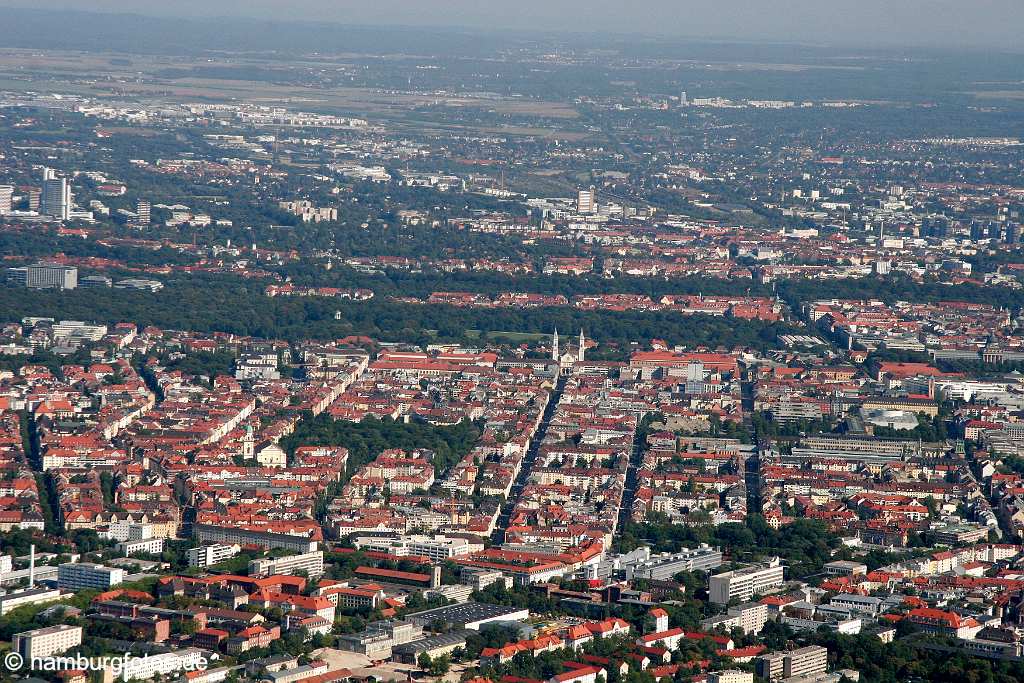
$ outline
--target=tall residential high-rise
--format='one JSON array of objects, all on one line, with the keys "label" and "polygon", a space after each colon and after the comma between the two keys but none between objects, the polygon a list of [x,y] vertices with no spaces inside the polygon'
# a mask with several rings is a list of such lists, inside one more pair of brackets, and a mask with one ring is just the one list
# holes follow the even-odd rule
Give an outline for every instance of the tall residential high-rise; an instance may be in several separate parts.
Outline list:
[{"label": "tall residential high-rise", "polygon": [[689,102],[686,90],[680,92],[680,106],[685,107],[689,106]]},{"label": "tall residential high-rise", "polygon": [[7,215],[11,213],[13,201],[13,186],[5,185],[0,185],[0,215]]},{"label": "tall residential high-rise", "polygon": [[60,220],[66,220],[70,217],[71,203],[70,187],[66,178],[56,176],[55,170],[46,168],[44,171],[40,210],[44,214],[52,216]]},{"label": "tall residential high-rise", "polygon": [[136,222],[141,226],[146,226],[150,225],[151,219],[151,206],[149,201],[145,200],[138,200],[136,207],[136,215],[137,213]]},{"label": "tall residential high-rise", "polygon": [[579,190],[577,200],[577,209],[578,213],[586,215],[597,213],[597,194],[595,186],[590,186],[589,190]]}]

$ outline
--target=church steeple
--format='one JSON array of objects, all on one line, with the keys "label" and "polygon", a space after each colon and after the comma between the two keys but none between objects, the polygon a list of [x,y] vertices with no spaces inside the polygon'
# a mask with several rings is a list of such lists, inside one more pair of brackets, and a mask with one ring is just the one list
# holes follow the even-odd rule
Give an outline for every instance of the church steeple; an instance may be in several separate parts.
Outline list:
[{"label": "church steeple", "polygon": [[585,358],[585,351],[586,345],[584,333],[581,327],[579,338],[578,359],[579,362],[583,362]]},{"label": "church steeple", "polygon": [[559,340],[557,328],[555,328],[552,339],[552,360],[557,361],[560,359],[559,346]]},{"label": "church steeple", "polygon": [[242,457],[247,460],[253,458],[255,453],[255,437],[252,425],[251,424],[246,426],[245,434],[242,443]]}]

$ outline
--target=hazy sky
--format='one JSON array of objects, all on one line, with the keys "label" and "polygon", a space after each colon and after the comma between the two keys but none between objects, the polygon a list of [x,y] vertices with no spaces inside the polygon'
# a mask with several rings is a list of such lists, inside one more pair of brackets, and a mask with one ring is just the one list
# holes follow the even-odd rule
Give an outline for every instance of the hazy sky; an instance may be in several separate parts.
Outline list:
[{"label": "hazy sky", "polygon": [[67,8],[178,16],[238,16],[332,21],[341,23],[458,26],[498,28],[657,33],[694,37],[871,44],[905,42],[909,44],[989,46],[1001,50],[1021,51],[1024,40],[1024,0],[357,0],[49,0],[42,4],[27,0],[0,0],[0,6]]}]

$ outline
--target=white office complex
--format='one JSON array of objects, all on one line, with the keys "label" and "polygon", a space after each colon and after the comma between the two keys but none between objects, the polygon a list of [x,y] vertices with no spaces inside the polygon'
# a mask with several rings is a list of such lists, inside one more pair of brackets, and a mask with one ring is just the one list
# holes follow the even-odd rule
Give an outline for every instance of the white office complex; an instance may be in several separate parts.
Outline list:
[{"label": "white office complex", "polygon": [[40,210],[43,214],[52,216],[60,220],[66,220],[70,217],[72,201],[70,186],[66,178],[58,177],[52,169],[45,169],[42,186]]},{"label": "white office complex", "polygon": [[201,568],[216,564],[220,562],[231,558],[238,554],[241,549],[239,545],[233,544],[210,543],[189,549],[186,554],[189,567],[197,567]]},{"label": "white office complex", "polygon": [[651,554],[649,547],[644,546],[629,553],[606,558],[597,569],[598,574],[591,578],[606,578],[619,572],[627,579],[669,580],[678,573],[685,571],[710,571],[722,566],[722,554],[719,549],[703,544],[696,548],[682,550],[676,553]]},{"label": "white office complex", "polygon": [[65,563],[58,566],[58,585],[61,589],[72,590],[80,590],[89,589],[108,590],[112,587],[123,582],[124,578],[124,570],[119,568],[113,568],[91,563]]},{"label": "white office complex", "polygon": [[106,531],[99,534],[101,538],[108,538],[119,542],[149,540],[154,537],[153,525],[148,523],[141,523],[125,521],[112,522],[108,527]]},{"label": "white office complex", "polygon": [[748,602],[754,595],[762,595],[776,591],[784,585],[784,568],[777,557],[762,565],[740,569],[712,576],[709,580],[709,595],[711,602],[718,604],[726,604],[735,599]]},{"label": "white office complex", "polygon": [[367,536],[354,539],[354,546],[360,550],[382,552],[397,556],[419,555],[427,557],[434,561],[443,561],[454,557],[463,556],[483,550],[483,545],[460,537],[451,537],[443,535],[430,536],[422,535],[410,535],[412,536],[371,537]]},{"label": "white office complex", "polygon": [[307,536],[288,534],[203,523],[193,524],[193,532],[196,539],[201,542],[208,542],[247,545],[257,545],[266,549],[280,548],[305,553],[312,552],[318,548],[318,541],[312,540]]},{"label": "white office complex", "polygon": [[13,610],[26,605],[40,605],[71,597],[72,593],[63,593],[58,589],[52,588],[30,587],[19,590],[13,590],[0,596],[0,616],[7,614]]},{"label": "white office complex", "polygon": [[754,673],[732,669],[727,670],[708,672],[707,677],[707,683],[754,683]]},{"label": "white office complex", "polygon": [[323,551],[316,551],[275,558],[260,558],[250,561],[248,567],[248,575],[253,576],[288,575],[294,575],[301,571],[311,578],[321,576],[324,572],[324,566]]},{"label": "white office complex", "polygon": [[128,278],[117,281],[113,285],[113,289],[132,289],[142,291],[156,292],[163,289],[164,285],[161,281],[145,278]]},{"label": "white office complex", "polygon": [[869,569],[865,563],[851,561],[839,560],[824,564],[823,570],[826,575],[841,576],[849,576],[866,575]]},{"label": "white office complex", "polygon": [[507,589],[511,589],[513,584],[513,579],[499,570],[493,570],[475,567],[462,567],[460,573],[459,583],[468,585],[476,590],[483,590],[492,584],[500,582]]},{"label": "white office complex", "polygon": [[390,621],[379,621],[368,624],[365,630],[359,633],[347,634],[340,636],[337,642],[337,647],[341,650],[363,654],[373,660],[384,660],[392,658],[392,647],[423,639],[423,626],[409,622],[392,620]]},{"label": "white office complex", "polygon": [[63,320],[51,326],[54,339],[70,339],[75,338],[95,342],[99,341],[108,333],[108,328],[104,325],[95,325],[86,323],[82,321]]},{"label": "white office complex", "polygon": [[43,658],[62,653],[81,644],[83,630],[81,626],[75,626],[62,624],[14,634],[12,641],[12,650],[20,654],[26,663],[31,663],[34,658]]},{"label": "white office complex", "polygon": [[[207,662],[203,651],[195,648],[181,650],[159,654],[132,657],[123,663],[120,670],[121,678],[125,681],[148,679],[160,675],[166,675],[182,670],[186,672],[203,670]],[[113,680],[114,676],[110,678],[104,680]]]},{"label": "white office complex", "polygon": [[823,627],[836,632],[848,635],[856,635],[862,631],[863,619],[852,617],[849,611],[836,607],[824,606],[819,606],[805,612],[803,616],[796,614],[782,613],[778,621],[794,631],[819,632]]},{"label": "white office complex", "polygon": [[164,538],[150,538],[146,539],[125,541],[117,544],[116,548],[126,556],[130,556],[141,553],[153,555],[159,555],[163,552],[165,540]]},{"label": "white office complex", "polygon": [[58,289],[65,290],[77,288],[78,274],[77,268],[55,263],[38,263],[26,267],[26,286],[31,289]]},{"label": "white office complex", "polygon": [[786,678],[811,675],[822,673],[827,669],[828,661],[828,650],[820,646],[808,646],[788,653],[784,663],[784,674]]}]

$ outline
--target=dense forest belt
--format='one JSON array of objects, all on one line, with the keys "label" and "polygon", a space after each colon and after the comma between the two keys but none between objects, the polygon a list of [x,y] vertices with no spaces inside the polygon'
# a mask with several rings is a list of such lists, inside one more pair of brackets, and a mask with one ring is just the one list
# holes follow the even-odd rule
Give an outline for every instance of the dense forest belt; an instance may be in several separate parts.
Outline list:
[{"label": "dense forest belt", "polygon": [[[425,342],[443,340],[480,340],[480,332],[550,333],[555,327],[565,330],[585,329],[588,337],[609,347],[661,338],[673,344],[762,348],[774,342],[777,335],[798,331],[791,324],[741,320],[701,315],[687,316],[671,312],[614,311],[584,311],[566,307],[526,309],[494,309],[391,303],[376,286],[377,297],[364,303],[316,297],[290,298],[264,296],[262,283],[242,281],[228,276],[199,276],[188,279],[171,279],[160,293],[112,289],[81,289],[64,292],[30,291],[12,286],[0,286],[0,307],[4,320],[16,320],[29,315],[110,323],[127,321],[167,328],[205,332],[216,331],[296,341],[303,338],[334,339],[354,334],[370,336],[385,341]],[[822,298],[870,298],[927,301],[958,300],[994,303],[1016,310],[1024,307],[1024,291],[969,285],[918,284],[902,278],[869,278],[846,281],[783,281],[777,291],[798,312],[800,304]],[[444,281],[423,275],[409,278],[407,294],[423,294],[447,283],[450,290],[500,291],[544,291],[567,294],[595,292],[601,283],[587,279],[536,277],[467,277]],[[608,281],[610,291],[630,291],[655,297],[666,292],[734,292],[738,283],[697,279],[676,280],[629,278],[629,282]],[[401,291],[404,277],[396,277],[384,291]],[[353,285],[380,284],[356,280]],[[764,294],[755,287],[752,295]]]},{"label": "dense forest belt", "polygon": [[819,299],[877,299],[891,303],[898,300],[914,302],[963,301],[989,304],[1015,310],[1024,308],[1024,290],[1012,289],[1002,286],[987,286],[975,284],[946,284],[936,281],[916,282],[900,274],[887,277],[873,277],[844,280],[788,280],[778,282],[778,293],[793,307]]},{"label": "dense forest belt", "polygon": [[[462,291],[494,295],[509,291],[568,296],[615,293],[644,295],[656,299],[664,295],[685,294],[771,296],[776,293],[797,310],[801,304],[821,298],[880,299],[889,302],[899,299],[917,302],[952,300],[997,303],[1013,310],[1024,308],[1024,290],[974,284],[945,284],[932,279],[917,283],[901,273],[842,280],[782,279],[767,285],[750,278],[732,279],[693,276],[679,277],[617,275],[611,279],[596,273],[579,276],[535,273],[514,275],[488,271],[444,272],[425,264],[422,273],[394,269],[370,274],[347,266],[338,259],[328,271],[323,261],[307,260],[276,265],[262,263],[258,266],[275,272],[302,286],[372,289],[378,297],[405,296],[424,298],[434,291]],[[453,241],[465,259],[508,257],[512,241],[500,237],[453,230],[435,231],[406,227],[401,231],[383,230],[367,241],[367,231],[333,224],[326,228],[305,228],[305,233],[289,233],[288,248],[295,248],[300,240],[343,242],[349,246],[338,251],[351,255],[392,255],[423,258],[427,261],[452,255],[438,246]],[[27,260],[44,259],[58,253],[76,257],[108,258],[127,265],[182,266],[195,264],[196,257],[170,247],[153,250],[123,245],[110,246],[93,240],[72,239],[45,232],[0,233],[0,252],[20,255]],[[547,256],[577,255],[565,244],[545,242],[543,247],[532,245],[528,250],[514,249],[510,259],[539,268]],[[992,270],[1004,261],[1024,260],[1019,251],[974,259],[978,271]],[[139,276],[137,272],[114,270],[107,275]],[[208,278],[199,274],[194,282]]]},{"label": "dense forest belt", "polygon": [[397,271],[378,274],[361,273],[347,267],[337,267],[329,271],[306,264],[295,264],[278,270],[300,285],[372,289],[378,295],[412,296],[423,298],[436,291],[461,291],[494,295],[506,292],[523,292],[553,295],[634,294],[648,296],[656,300],[663,296],[691,294],[767,297],[779,295],[797,312],[802,304],[819,299],[880,299],[888,302],[903,300],[916,302],[967,301],[1006,306],[1012,309],[1024,307],[1024,290],[974,284],[946,284],[936,281],[916,282],[901,274],[837,280],[785,279],[766,285],[750,279],[725,279],[713,277],[649,277],[621,276],[606,278],[596,274],[577,276],[536,274],[515,276],[488,272],[432,272],[412,273]]},{"label": "dense forest belt", "polygon": [[606,294],[637,294],[657,299],[665,295],[686,294],[772,296],[772,287],[757,284],[749,279],[728,279],[709,277],[616,276],[610,279],[594,273],[582,276],[534,274],[528,275],[511,275],[489,272],[454,272],[428,271],[415,273],[393,270],[383,273],[365,273],[343,266],[325,270],[322,266],[299,263],[273,269],[285,276],[291,277],[294,284],[304,286],[372,289],[378,295],[411,296],[423,298],[437,291],[461,291],[494,295],[507,292],[522,292],[567,296]]},{"label": "dense forest belt", "polygon": [[[0,309],[6,322],[32,314],[102,323],[134,322],[140,325],[200,332],[221,332],[278,339],[335,339],[351,335],[365,335],[385,341],[428,342],[442,340],[480,340],[478,332],[512,332],[549,334],[553,329],[586,331],[588,337],[607,346],[625,346],[655,338],[690,346],[750,346],[761,348],[774,342],[777,335],[796,332],[792,325],[662,311],[587,311],[567,307],[490,309],[389,302],[381,293],[366,303],[316,297],[265,297],[262,283],[244,282],[225,276],[198,276],[194,279],[169,281],[166,288],[156,293],[109,289],[81,289],[68,292],[31,291],[13,287],[0,287]],[[868,279],[836,282],[794,281],[779,283],[778,294],[793,305],[822,298],[871,298],[923,301],[960,300],[994,303],[1016,309],[1024,307],[1024,291],[967,285],[918,284],[902,279]],[[574,285],[571,278],[556,279],[564,286],[548,288],[554,277],[514,279],[503,276],[487,288],[484,279],[445,283],[455,290],[476,281],[473,290],[516,291],[540,290],[567,294],[593,292],[598,284],[586,279]],[[734,283],[701,280],[671,281],[632,279],[627,288],[611,280],[613,291],[631,290],[654,297],[666,292],[731,290]],[[420,294],[444,283],[424,278],[410,288]]]},{"label": "dense forest belt", "polygon": [[435,305],[393,303],[380,299],[358,302],[312,297],[265,297],[261,284],[242,284],[220,280],[172,283],[157,293],[112,289],[80,289],[62,292],[0,287],[0,311],[4,320],[19,320],[27,315],[109,323],[127,321],[171,329],[227,333],[288,340],[335,339],[351,335],[364,335],[387,341],[428,342],[442,340],[473,340],[478,344],[481,332],[549,333],[556,327],[563,330],[585,330],[588,337],[608,346],[627,348],[632,341],[645,345],[652,337],[690,346],[747,346],[762,348],[774,344],[777,335],[798,332],[793,325],[699,315],[688,316],[669,312],[624,312],[582,311],[567,307],[532,309],[480,309]]}]

